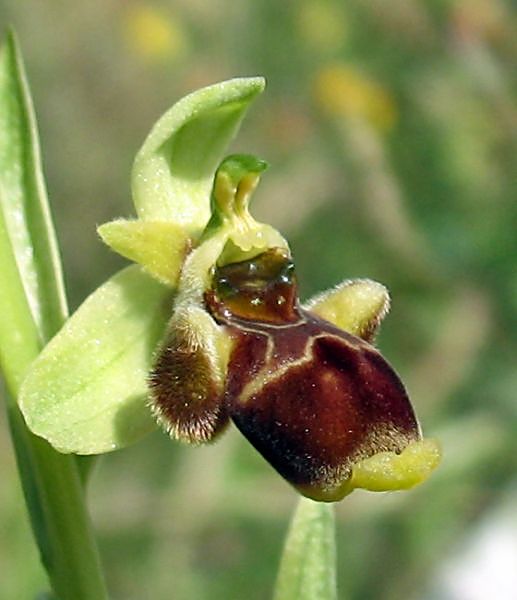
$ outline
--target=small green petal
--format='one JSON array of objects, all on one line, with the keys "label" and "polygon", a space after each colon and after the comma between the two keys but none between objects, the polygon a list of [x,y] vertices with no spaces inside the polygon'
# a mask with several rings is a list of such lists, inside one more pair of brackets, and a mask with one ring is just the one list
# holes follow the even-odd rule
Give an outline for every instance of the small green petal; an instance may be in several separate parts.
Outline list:
[{"label": "small green petal", "polygon": [[153,128],[136,157],[132,173],[133,200],[139,217],[145,220],[173,222],[183,227],[193,236],[200,234],[210,217],[210,192],[214,172],[226,147],[236,132],[251,101],[264,89],[265,83],[261,77],[233,79],[199,90],[182,99],[163,115]]},{"label": "small green petal", "polygon": [[389,311],[390,299],[387,289],[382,285],[374,281],[366,279],[345,281],[334,288],[318,295],[309,300],[303,307],[344,330],[368,341],[372,340],[382,320]]},{"label": "small green petal", "polygon": [[123,256],[141,265],[152,276],[165,285],[176,287],[183,262],[190,247],[190,240],[183,228],[174,223],[136,220],[130,221],[121,219],[100,225],[98,232],[103,241],[114,250]]},{"label": "small green petal", "polygon": [[118,273],[99,288],[87,299],[37,358],[22,386],[19,404],[29,427],[34,433],[46,439],[59,451],[83,454],[96,454],[120,448],[135,441],[156,427],[146,403],[147,391],[146,378],[151,365],[153,352],[162,335],[171,312],[172,298],[171,290],[155,281],[135,265]]}]

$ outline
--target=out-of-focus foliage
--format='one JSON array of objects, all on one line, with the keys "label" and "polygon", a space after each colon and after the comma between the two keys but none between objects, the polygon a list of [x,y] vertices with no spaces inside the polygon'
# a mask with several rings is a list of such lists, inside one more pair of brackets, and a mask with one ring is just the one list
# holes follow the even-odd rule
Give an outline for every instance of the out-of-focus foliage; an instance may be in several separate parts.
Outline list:
[{"label": "out-of-focus foliage", "polygon": [[[407,384],[427,434],[443,439],[444,465],[430,481],[411,493],[380,496],[358,492],[338,506],[338,582],[342,597],[391,599],[432,597],[438,572],[470,536],[484,515],[496,512],[503,495],[515,488],[517,460],[516,339],[517,278],[516,274],[517,16],[504,0],[371,0],[321,0],[242,2],[196,0],[66,3],[0,0],[0,23],[15,25],[22,43],[39,120],[45,169],[73,307],[123,263],[96,239],[95,225],[128,214],[130,164],[150,125],[171,103],[195,88],[238,75],[265,75],[269,89],[251,112],[233,149],[260,154],[272,164],[255,199],[254,214],[280,229],[291,240],[305,296],[352,276],[381,280],[391,290],[394,306],[377,341]],[[181,447],[159,434],[127,450],[104,458],[93,478],[90,497],[113,597],[128,600],[144,598],[256,599],[269,597],[295,495],[234,431],[214,446],[194,449]],[[0,597],[26,597],[44,586],[27,526],[4,423],[0,432],[2,483],[0,491]]]}]

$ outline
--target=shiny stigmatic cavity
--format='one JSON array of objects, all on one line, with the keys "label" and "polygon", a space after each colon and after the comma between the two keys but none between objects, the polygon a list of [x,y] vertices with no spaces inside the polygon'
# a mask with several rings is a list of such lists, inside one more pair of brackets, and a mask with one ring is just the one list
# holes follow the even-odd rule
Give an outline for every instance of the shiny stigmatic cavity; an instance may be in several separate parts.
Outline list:
[{"label": "shiny stigmatic cavity", "polygon": [[214,269],[212,289],[205,296],[207,308],[218,323],[227,327],[235,340],[228,364],[225,386],[224,410],[253,445],[285,478],[305,495],[318,500],[335,501],[350,492],[349,482],[354,464],[381,452],[401,452],[411,443],[420,439],[419,427],[403,385],[393,370],[376,349],[362,339],[347,333],[300,307],[293,265],[285,251],[273,248],[252,259]]},{"label": "shiny stigmatic cavity", "polygon": [[275,248],[252,259],[214,269],[213,284],[213,291],[207,295],[209,305],[213,304],[215,313],[222,310],[228,317],[240,318],[249,321],[257,321],[280,325],[298,320],[299,316],[296,311],[297,301],[296,293],[297,289],[294,271],[294,265],[283,249]]}]

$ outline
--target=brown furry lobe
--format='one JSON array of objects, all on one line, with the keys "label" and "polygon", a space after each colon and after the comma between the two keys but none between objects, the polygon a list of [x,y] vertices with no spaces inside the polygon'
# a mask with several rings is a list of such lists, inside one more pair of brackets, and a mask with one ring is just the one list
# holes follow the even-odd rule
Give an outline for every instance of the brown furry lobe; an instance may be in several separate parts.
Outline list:
[{"label": "brown furry lobe", "polygon": [[[215,371],[210,349],[200,343],[184,323],[178,324],[173,317],[169,326],[169,331],[159,352],[154,366],[149,378],[149,384],[151,399],[151,409],[160,422],[172,437],[194,444],[208,442],[224,429],[228,422],[228,417],[222,402],[224,389]],[[199,322],[192,323],[192,327],[199,326]]]}]

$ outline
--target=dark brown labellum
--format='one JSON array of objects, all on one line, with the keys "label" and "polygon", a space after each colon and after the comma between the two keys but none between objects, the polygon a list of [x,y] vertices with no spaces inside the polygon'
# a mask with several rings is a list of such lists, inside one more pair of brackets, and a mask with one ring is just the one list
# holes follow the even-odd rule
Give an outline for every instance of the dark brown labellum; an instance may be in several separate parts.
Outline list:
[{"label": "dark brown labellum", "polygon": [[251,260],[214,269],[213,288],[206,294],[207,309],[217,321],[229,328],[236,340],[230,357],[225,388],[225,410],[245,436],[282,476],[308,496],[320,500],[337,500],[345,494],[339,490],[349,477],[354,463],[382,451],[400,452],[411,442],[420,438],[419,427],[404,387],[394,371],[376,349],[362,339],[347,333],[299,306],[296,280],[292,262],[283,250],[272,249]]}]

